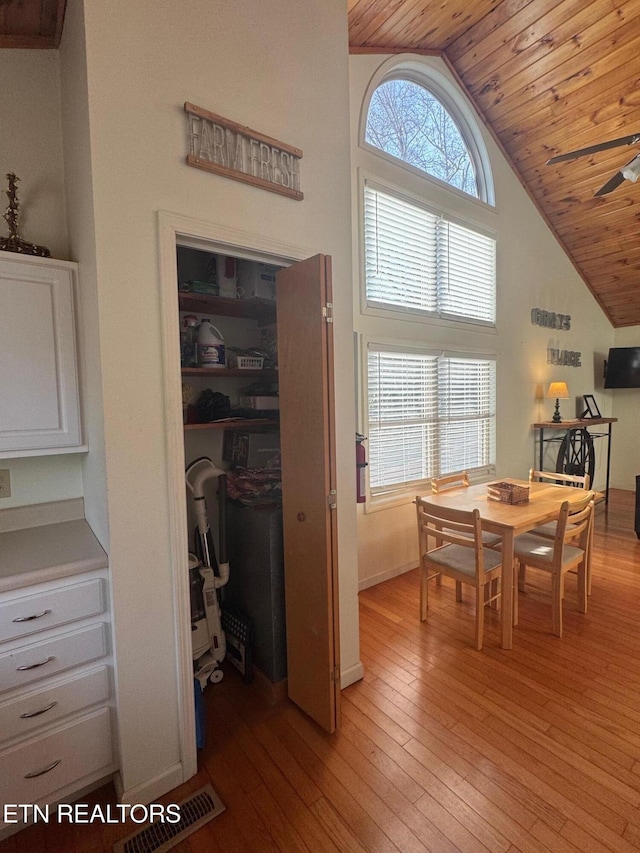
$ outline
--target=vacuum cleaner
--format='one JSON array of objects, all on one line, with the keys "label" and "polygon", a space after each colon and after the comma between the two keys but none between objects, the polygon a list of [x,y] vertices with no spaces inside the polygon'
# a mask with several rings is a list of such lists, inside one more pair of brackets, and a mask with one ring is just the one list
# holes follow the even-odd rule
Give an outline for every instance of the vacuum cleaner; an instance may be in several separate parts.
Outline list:
[{"label": "vacuum cleaner", "polygon": [[[189,553],[189,568],[191,599],[192,654],[194,662],[194,675],[203,689],[207,683],[216,683],[222,680],[223,673],[219,666],[226,654],[226,643],[222,623],[218,590],[228,583],[229,575],[229,564],[227,560],[226,533],[226,474],[207,457],[199,457],[186,468],[186,484],[193,497],[195,514],[197,523],[196,546],[197,554]],[[207,515],[204,486],[212,478],[218,478],[219,532],[219,562],[216,557]]]}]

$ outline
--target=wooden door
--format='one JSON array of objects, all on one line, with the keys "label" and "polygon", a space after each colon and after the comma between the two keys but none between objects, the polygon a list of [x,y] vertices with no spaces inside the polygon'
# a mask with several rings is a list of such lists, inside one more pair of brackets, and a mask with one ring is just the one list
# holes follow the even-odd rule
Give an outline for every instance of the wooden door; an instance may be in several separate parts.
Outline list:
[{"label": "wooden door", "polygon": [[319,255],[280,271],[276,279],[281,435],[288,686],[289,697],[326,730],[332,733],[338,724],[340,691],[336,513],[334,496],[335,482],[335,440],[333,386],[333,339],[330,313],[331,297],[331,258]]}]

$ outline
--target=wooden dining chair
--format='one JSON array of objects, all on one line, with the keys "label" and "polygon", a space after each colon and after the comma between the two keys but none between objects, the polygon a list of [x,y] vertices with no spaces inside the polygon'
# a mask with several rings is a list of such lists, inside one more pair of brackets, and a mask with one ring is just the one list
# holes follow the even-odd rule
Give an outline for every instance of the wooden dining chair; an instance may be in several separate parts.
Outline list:
[{"label": "wooden dining chair", "polygon": [[[453,489],[470,487],[469,478],[466,470],[458,473],[434,478],[431,479],[431,488],[433,494],[438,494]],[[484,546],[492,548],[500,546],[502,540],[500,535],[483,531],[482,536]]]},{"label": "wooden dining chair", "polygon": [[[531,468],[529,472],[529,482],[550,482],[554,484],[589,490],[590,486],[590,479],[588,474],[582,475],[573,475],[556,472],[550,472],[538,471]],[[533,532],[551,538],[555,538],[556,526],[556,522],[552,521],[535,528]]]},{"label": "wooden dining chair", "polygon": [[469,486],[469,479],[468,474],[465,470],[459,473],[437,477],[431,479],[431,485],[432,493],[437,494],[454,488],[467,487]]},{"label": "wooden dining chair", "polygon": [[[470,486],[468,474],[465,470],[457,473],[431,478],[431,488],[433,495],[454,489],[461,488],[466,488]],[[441,574],[436,575],[436,585],[441,586]],[[436,538],[436,546],[443,545],[443,540]]]},{"label": "wooden dining chair", "polygon": [[502,558],[500,553],[483,546],[479,510],[463,511],[438,506],[418,496],[416,500],[420,562],[420,620],[426,621],[429,598],[429,580],[445,575],[455,580],[456,601],[462,601],[462,584],[471,585],[475,590],[475,643],[478,650],[482,649],[484,625],[484,607],[490,604],[495,605],[501,594],[499,582],[502,569]]},{"label": "wooden dining chair", "polygon": [[[548,472],[538,471],[531,468],[529,472],[529,482],[552,482],[558,485],[562,485],[589,490],[590,486],[590,479],[588,474],[582,475],[572,475],[556,472]],[[554,540],[556,533],[556,520],[537,526],[531,532]],[[591,551],[589,547],[587,562],[587,594],[591,595]],[[524,589],[524,574],[519,580],[519,589]],[[573,528],[571,520],[567,521],[567,530],[571,532]],[[574,531],[577,539],[578,533]]]},{"label": "wooden dining chair", "polygon": [[[562,503],[556,523],[556,534],[553,539],[530,532],[516,537],[514,544],[514,553],[519,569],[519,574],[523,574],[527,566],[547,571],[552,577],[552,615],[553,633],[557,636],[562,637],[562,601],[564,597],[564,578],[567,572],[577,568],[578,580],[578,602],[579,612],[587,613],[587,576],[589,551],[594,505],[594,496],[592,492],[587,492],[582,500],[571,507],[567,500]],[[517,606],[517,595],[514,595],[514,625],[518,622]],[[570,522],[571,530],[567,529]]]},{"label": "wooden dining chair", "polygon": [[551,482],[560,485],[566,485],[589,490],[590,486],[590,479],[588,474],[580,475],[574,475],[557,472],[549,472],[536,470],[531,468],[529,472],[529,482]]}]

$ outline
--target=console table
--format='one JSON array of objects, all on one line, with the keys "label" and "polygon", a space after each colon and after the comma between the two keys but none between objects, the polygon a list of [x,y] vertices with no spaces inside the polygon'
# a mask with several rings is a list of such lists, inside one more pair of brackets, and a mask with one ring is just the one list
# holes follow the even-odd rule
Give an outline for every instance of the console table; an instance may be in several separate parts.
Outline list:
[{"label": "console table", "polygon": [[[594,462],[593,439],[607,438],[607,446],[605,503],[608,503],[612,427],[613,423],[617,422],[617,418],[588,418],[590,419],[567,420],[556,423],[552,421],[536,423],[532,425],[535,431],[539,431],[539,469],[544,470],[543,462],[545,445],[549,442],[560,442],[560,451],[559,455],[564,454],[568,460],[566,466],[562,469],[566,473],[579,474],[590,473],[593,487],[593,472]],[[591,432],[591,428],[606,425],[606,429]],[[556,466],[556,471],[560,472],[560,468]]]}]

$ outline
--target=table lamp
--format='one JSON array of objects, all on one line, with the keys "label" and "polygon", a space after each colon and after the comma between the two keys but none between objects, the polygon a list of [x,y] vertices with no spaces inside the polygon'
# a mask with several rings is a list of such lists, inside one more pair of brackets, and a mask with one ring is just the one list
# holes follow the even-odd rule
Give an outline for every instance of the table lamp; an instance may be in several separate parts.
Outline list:
[{"label": "table lamp", "polygon": [[547,398],[555,398],[555,410],[552,419],[552,423],[560,423],[562,419],[561,418],[559,408],[559,399],[569,399],[570,396],[566,382],[551,382],[547,392]]}]

